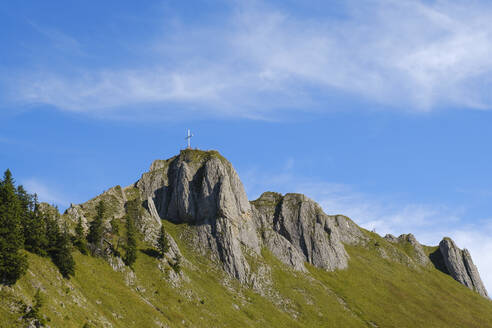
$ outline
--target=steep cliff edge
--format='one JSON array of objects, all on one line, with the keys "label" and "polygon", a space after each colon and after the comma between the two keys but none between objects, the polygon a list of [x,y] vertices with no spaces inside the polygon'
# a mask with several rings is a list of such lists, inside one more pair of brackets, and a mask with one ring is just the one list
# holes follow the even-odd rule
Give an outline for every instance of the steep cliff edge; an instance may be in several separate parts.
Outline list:
[{"label": "steep cliff edge", "polygon": [[473,262],[470,254],[467,249],[461,250],[457,247],[453,240],[449,238],[444,238],[439,245],[439,249],[442,255],[446,267],[449,273],[454,279],[483,296],[488,297],[487,291],[481,279],[477,269]]},{"label": "steep cliff edge", "polygon": [[246,282],[250,271],[250,267],[243,254],[242,245],[259,255],[260,250],[252,216],[251,209],[242,184],[236,172],[230,163],[217,152],[213,151],[206,152],[188,149],[181,151],[180,155],[167,161],[156,161],[151,166],[151,171],[143,175],[136,185],[146,200],[148,208],[155,208],[161,219],[165,219],[175,223],[187,223],[195,229],[195,243],[198,249],[204,252],[211,251],[211,255],[223,264],[224,269],[242,282]]}]

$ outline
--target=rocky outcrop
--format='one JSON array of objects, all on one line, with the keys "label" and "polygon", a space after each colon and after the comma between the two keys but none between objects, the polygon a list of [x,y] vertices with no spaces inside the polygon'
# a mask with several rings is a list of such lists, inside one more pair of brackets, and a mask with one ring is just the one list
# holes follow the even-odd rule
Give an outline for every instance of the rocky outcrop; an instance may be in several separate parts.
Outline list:
[{"label": "rocky outcrop", "polygon": [[384,237],[384,239],[391,243],[398,243],[399,241],[399,239],[395,236],[391,234],[386,234]]},{"label": "rocky outcrop", "polygon": [[416,239],[414,235],[410,233],[411,234],[403,234],[398,237],[398,239],[402,242],[408,243],[411,247],[413,251],[412,258],[422,265],[426,265],[430,263],[429,257],[426,254],[422,246]]},{"label": "rocky outcrop", "polygon": [[145,174],[136,184],[143,196],[155,205],[155,210],[161,218],[176,223],[188,223],[195,231],[195,242],[198,250],[205,252],[211,250],[212,255],[223,264],[224,269],[242,282],[246,282],[250,269],[242,250],[243,245],[259,255],[260,249],[252,217],[251,208],[246,196],[243,185],[232,165],[215,151],[207,152],[189,149],[181,151],[180,155],[167,161],[155,161],[151,167],[152,171]]},{"label": "rocky outcrop", "polygon": [[328,270],[343,269],[348,266],[348,256],[342,243],[354,244],[363,239],[362,233],[348,218],[341,216],[329,216],[324,213],[318,204],[301,194],[288,194],[284,195],[268,192],[261,195],[259,199],[252,202],[255,212],[257,228],[261,233],[261,239],[264,245],[277,257],[283,262],[297,270],[305,271],[304,262],[308,262],[314,266]]},{"label": "rocky outcrop", "polygon": [[324,213],[318,204],[301,194],[288,194],[284,196],[274,193],[265,193],[256,201],[249,203],[242,184],[232,165],[215,151],[183,150],[178,156],[166,161],[155,161],[151,166],[151,171],[143,175],[136,185],[144,199],[148,199],[148,208],[150,212],[157,212],[160,218],[177,223],[188,223],[194,230],[196,248],[204,252],[209,251],[221,262],[225,270],[243,282],[247,282],[250,268],[243,253],[243,247],[259,255],[261,247],[266,246],[278,259],[299,271],[305,271],[305,262],[327,270],[345,269],[348,265],[348,256],[342,244],[357,244],[364,240],[364,236],[358,227],[349,219],[343,216],[329,216]]},{"label": "rocky outcrop", "polygon": [[477,269],[472,260],[470,254],[467,249],[460,250],[451,238],[444,238],[439,245],[439,249],[442,255],[446,267],[450,275],[457,281],[471,289],[474,290],[484,297],[489,297],[484,286]]},{"label": "rocky outcrop", "polygon": [[107,228],[109,228],[109,220],[114,217],[119,218],[123,217],[125,213],[125,208],[126,198],[122,188],[120,186],[116,186],[105,191],[101,194],[86,202],[81,204],[71,204],[69,208],[65,212],[66,217],[75,225],[80,217],[83,226],[86,231],[88,228],[88,223],[95,217],[97,204],[101,201],[105,202],[106,210],[106,215],[104,223]]}]

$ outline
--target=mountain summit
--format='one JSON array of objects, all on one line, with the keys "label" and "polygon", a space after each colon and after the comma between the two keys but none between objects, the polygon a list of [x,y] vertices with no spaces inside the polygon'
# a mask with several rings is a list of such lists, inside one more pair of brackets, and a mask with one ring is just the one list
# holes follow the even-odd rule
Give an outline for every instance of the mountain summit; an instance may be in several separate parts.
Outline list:
[{"label": "mountain summit", "polygon": [[[282,262],[296,270],[306,272],[305,263],[330,271],[346,269],[349,265],[349,257],[343,245],[364,246],[371,242],[366,233],[351,220],[343,215],[327,215],[316,202],[301,194],[280,194],[267,191],[256,200],[249,202],[242,183],[232,164],[216,151],[185,149],[179,155],[166,160],[156,160],[135,184],[118,191],[111,189],[94,200],[111,196],[119,199],[109,203],[117,216],[123,216],[126,199],[138,196],[145,215],[140,225],[150,243],[156,238],[161,219],[177,224],[187,224],[193,227],[192,245],[201,253],[222,264],[224,270],[242,283],[255,282],[244,252],[261,256],[261,249],[266,248]],[[406,243],[414,256],[407,259],[413,265],[426,266],[433,263],[456,280],[483,296],[487,297],[486,290],[468,251],[459,249],[451,239],[444,238],[439,247],[439,251],[429,258],[413,235],[409,234],[397,238],[389,235],[385,237],[390,243]],[[84,208],[94,208],[94,201],[67,209],[71,219],[75,221],[81,214],[86,221],[90,219],[90,212],[85,216]]]},{"label": "mountain summit", "polygon": [[[459,249],[451,239],[445,237],[438,246],[422,246],[412,234],[381,237],[360,227],[344,215],[327,215],[317,203],[302,194],[265,192],[256,200],[248,201],[243,185],[231,163],[217,152],[186,149],[170,159],[154,161],[137,182],[124,188],[117,186],[82,204],[70,206],[59,221],[73,230],[79,224],[87,233],[103,202],[106,209],[103,221],[104,240],[100,254],[106,264],[94,262],[91,256],[76,255],[78,268],[70,288],[82,298],[62,301],[54,294],[51,309],[54,319],[61,303],[66,302],[74,313],[86,313],[86,319],[97,326],[193,326],[284,326],[301,327],[337,326],[358,327],[416,327],[423,326],[446,327],[459,322],[458,326],[486,327],[482,318],[492,317],[492,307],[481,279],[468,251]],[[134,213],[140,252],[134,265],[126,265],[121,252],[127,252],[121,226],[128,223],[129,212]],[[53,283],[54,275],[38,278],[46,268],[40,264],[33,271],[33,276],[24,278],[20,284],[41,286],[51,295],[47,284]],[[153,325],[133,312],[141,308],[156,318]],[[118,294],[127,296],[128,302],[119,303],[109,295]],[[104,270],[106,277],[112,277],[110,285],[96,270]],[[162,247],[162,240],[168,241],[166,247]],[[156,249],[165,249],[160,256]],[[92,313],[82,312],[90,308]],[[129,316],[133,321],[124,320]]]}]

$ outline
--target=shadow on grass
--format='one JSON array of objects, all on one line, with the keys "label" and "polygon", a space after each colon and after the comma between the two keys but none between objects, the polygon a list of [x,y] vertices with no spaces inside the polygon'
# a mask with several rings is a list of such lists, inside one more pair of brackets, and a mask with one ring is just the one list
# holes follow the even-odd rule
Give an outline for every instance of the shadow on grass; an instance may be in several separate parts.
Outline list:
[{"label": "shadow on grass", "polygon": [[148,249],[140,249],[141,252],[151,257],[156,258],[161,258],[160,254],[157,250],[150,248],[146,248]]}]

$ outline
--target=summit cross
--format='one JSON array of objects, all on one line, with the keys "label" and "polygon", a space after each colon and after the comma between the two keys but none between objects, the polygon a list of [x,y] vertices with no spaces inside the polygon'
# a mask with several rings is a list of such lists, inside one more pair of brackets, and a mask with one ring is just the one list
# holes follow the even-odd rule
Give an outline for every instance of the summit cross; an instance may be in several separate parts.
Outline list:
[{"label": "summit cross", "polygon": [[190,129],[188,129],[187,137],[184,138],[187,139],[187,149],[191,149],[191,138],[195,135],[191,134]]}]

